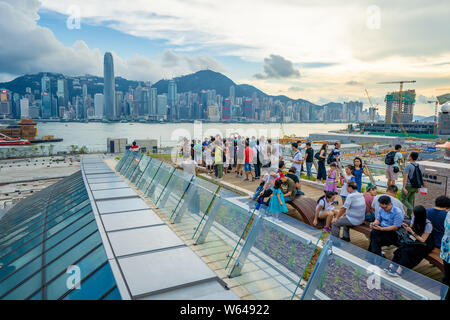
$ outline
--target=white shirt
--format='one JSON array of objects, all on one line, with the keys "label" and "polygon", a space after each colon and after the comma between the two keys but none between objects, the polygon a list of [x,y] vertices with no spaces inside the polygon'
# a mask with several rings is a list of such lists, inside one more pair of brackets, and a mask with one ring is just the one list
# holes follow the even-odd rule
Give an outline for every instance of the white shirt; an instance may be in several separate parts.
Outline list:
[{"label": "white shirt", "polygon": [[365,214],[366,208],[365,200],[362,194],[356,191],[354,191],[348,195],[344,204],[343,207],[346,208],[346,213],[345,215],[352,225],[360,225],[364,222],[365,218]]},{"label": "white shirt", "polygon": [[[293,161],[302,161],[303,159],[302,155],[300,150],[297,150],[295,154],[294,153]],[[293,162],[292,165],[294,167],[298,170],[296,171],[299,172],[301,171],[301,164],[300,164]]]},{"label": "white shirt", "polygon": [[381,196],[385,195],[389,196],[393,205],[394,206],[398,208],[405,214],[404,206],[403,206],[402,202],[395,197],[392,196],[387,194],[381,194],[376,196],[375,196],[371,205],[371,207],[375,209],[375,212],[378,212],[380,207],[379,204],[378,200]]},{"label": "white shirt", "polygon": [[180,165],[185,173],[191,175],[195,175],[195,170],[197,166],[196,162],[194,160],[190,159],[186,160],[183,160],[180,164]]}]

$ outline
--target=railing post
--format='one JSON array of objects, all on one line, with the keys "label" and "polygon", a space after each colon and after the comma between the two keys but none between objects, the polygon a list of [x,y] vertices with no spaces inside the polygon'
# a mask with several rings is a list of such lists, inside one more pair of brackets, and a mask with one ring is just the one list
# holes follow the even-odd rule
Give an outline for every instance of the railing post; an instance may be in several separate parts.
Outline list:
[{"label": "railing post", "polygon": [[[187,192],[193,181],[195,176],[193,175],[190,180],[186,188],[185,187],[183,193],[174,209],[173,210],[169,219],[172,221],[173,216],[178,208],[179,205],[184,198]],[[175,221],[171,222],[174,223],[174,222]],[[184,184],[184,181],[183,182]]]},{"label": "railing post", "polygon": [[233,266],[229,275],[230,278],[235,277],[240,275],[243,267],[247,259],[248,255],[256,240],[257,235],[262,225],[264,219],[258,213],[254,218],[252,225],[240,252]]},{"label": "railing post", "polygon": [[[208,217],[203,227],[194,243],[195,245],[204,243],[211,227],[217,215],[218,211],[218,210],[214,211],[210,213],[210,207],[211,209],[213,203],[216,199],[217,197],[221,198],[218,194],[219,187],[214,196],[204,216],[208,215]],[[200,220],[199,229],[200,227],[201,222]],[[196,234],[194,234],[193,239],[195,235]]]},{"label": "railing post", "polygon": [[[316,290],[317,288],[317,282],[318,282],[317,278],[323,271],[325,267],[325,263],[322,263],[326,256],[328,256],[332,254],[332,242],[331,237],[330,235],[325,243],[319,256],[317,261],[316,262],[313,270],[310,275],[309,279],[302,294],[301,300],[305,300],[307,298],[309,289],[310,290]],[[314,294],[310,295],[314,297]]]},{"label": "railing post", "polygon": [[169,177],[160,194],[158,197],[158,198],[155,203],[155,205],[157,205],[162,195],[167,187],[168,183],[169,185],[170,180],[172,177],[176,169],[174,168],[171,173]]}]

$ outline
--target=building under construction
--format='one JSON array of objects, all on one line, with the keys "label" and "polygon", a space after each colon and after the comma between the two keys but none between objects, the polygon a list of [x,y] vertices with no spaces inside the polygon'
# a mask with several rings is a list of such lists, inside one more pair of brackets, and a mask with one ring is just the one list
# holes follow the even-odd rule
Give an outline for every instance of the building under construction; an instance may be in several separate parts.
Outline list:
[{"label": "building under construction", "polygon": [[[398,91],[388,93],[385,98],[386,106],[385,124],[396,123],[400,123],[405,124],[412,123],[413,121],[414,108],[416,95],[414,88],[413,90],[402,91],[400,96],[400,92]],[[401,100],[400,117],[399,116],[399,104]]]}]

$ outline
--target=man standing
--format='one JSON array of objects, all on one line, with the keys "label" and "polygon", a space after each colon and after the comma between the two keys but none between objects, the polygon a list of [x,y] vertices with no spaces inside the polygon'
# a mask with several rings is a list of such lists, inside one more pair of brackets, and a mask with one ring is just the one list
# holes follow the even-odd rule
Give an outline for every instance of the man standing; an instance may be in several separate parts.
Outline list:
[{"label": "man standing", "polygon": [[250,148],[249,145],[249,141],[246,141],[245,144],[245,149],[244,154],[245,160],[244,169],[246,177],[244,180],[245,181],[249,181],[249,173],[251,176],[253,181],[255,180],[254,177],[252,169],[253,153],[253,148]]},{"label": "man standing", "polygon": [[130,148],[131,151],[137,152],[139,151],[139,147],[136,143],[136,141],[133,141],[132,146]]},{"label": "man standing", "polygon": [[214,157],[216,170],[218,179],[222,179],[223,167],[223,152],[222,143],[220,139],[215,139],[215,144]]},{"label": "man standing", "polygon": [[292,142],[292,148],[294,155],[293,153],[292,167],[295,167],[296,169],[296,174],[299,179],[300,179],[301,169],[301,167],[303,163],[303,158],[301,154],[301,152],[298,148],[298,144],[294,142],[293,144]]},{"label": "man standing", "polygon": [[417,193],[418,189],[422,187],[423,183],[423,169],[419,164],[415,163],[419,156],[418,152],[411,152],[408,158],[408,163],[405,167],[403,174],[403,187],[401,195],[401,200],[407,209],[407,214],[410,218],[414,207],[415,197],[416,192]]},{"label": "man standing", "polygon": [[385,163],[387,166],[386,170],[387,186],[394,185],[395,185],[395,183],[398,178],[399,166],[400,162],[404,162],[404,160],[402,154],[400,153],[401,149],[401,145],[397,144],[396,146],[395,144],[395,151],[393,151],[389,152],[386,156]]},{"label": "man standing", "polygon": [[342,240],[349,242],[350,238],[349,227],[361,225],[364,221],[365,217],[365,213],[366,207],[365,200],[362,194],[357,191],[357,186],[354,181],[350,181],[347,186],[348,195],[345,202],[343,206],[339,211],[338,215],[332,219],[332,228],[331,232],[333,236],[338,238],[340,234],[341,227],[343,227],[343,235]]},{"label": "man standing", "polygon": [[370,236],[370,244],[368,250],[369,251],[382,257],[382,246],[397,245],[398,239],[396,231],[398,229],[402,226],[404,216],[401,210],[393,205],[389,196],[383,195],[378,200],[380,208],[376,213],[376,218],[374,222],[370,223],[370,227],[372,230]]},{"label": "man standing", "polygon": [[311,179],[312,175],[312,173],[311,169],[313,164],[314,158],[314,151],[312,147],[311,146],[311,142],[307,142],[306,145],[305,157],[306,167],[308,179]]}]

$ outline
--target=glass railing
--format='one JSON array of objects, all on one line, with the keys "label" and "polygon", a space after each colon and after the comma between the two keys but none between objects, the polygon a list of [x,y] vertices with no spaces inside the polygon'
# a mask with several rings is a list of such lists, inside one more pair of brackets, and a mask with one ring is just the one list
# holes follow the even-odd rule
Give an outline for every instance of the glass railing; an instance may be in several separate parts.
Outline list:
[{"label": "glass railing", "polygon": [[156,204],[161,211],[169,218],[171,217],[174,212],[177,208],[181,200],[184,196],[190,183],[193,178],[193,174],[188,174],[180,170],[175,170],[165,189],[162,193],[157,203]]},{"label": "glass railing", "polygon": [[133,159],[135,154],[136,153],[132,151],[128,151],[128,155],[126,159],[124,160],[123,164],[120,168],[119,173],[121,173],[123,175],[125,174]]},{"label": "glass railing", "polygon": [[140,178],[145,171],[148,165],[150,165],[152,158],[148,156],[144,155],[141,158],[141,159],[135,170],[129,179],[130,181],[131,182],[135,184]]},{"label": "glass railing", "polygon": [[172,222],[178,225],[179,229],[188,237],[193,239],[204,222],[204,220],[215,198],[217,191],[220,187],[215,184],[199,178],[194,178],[187,189],[184,197],[180,202],[177,209],[174,212],[171,217]]},{"label": "glass railing", "polygon": [[245,236],[245,242],[230,258],[228,268],[229,276],[235,278],[250,294],[249,298],[256,299],[299,299],[302,292],[303,285],[301,280],[305,277],[307,268],[313,257],[317,254],[316,250],[322,235],[322,231],[311,227],[282,213],[278,219],[274,219],[264,213],[267,208],[263,207],[254,217],[250,228]]},{"label": "glass railing", "polygon": [[127,150],[116,165],[115,170],[116,168],[116,171],[120,172],[121,169],[124,164],[130,155],[131,151],[129,150]]},{"label": "glass railing", "polygon": [[134,155],[132,155],[132,159],[133,158],[127,170],[124,175],[129,181],[132,175],[135,171],[139,164],[141,159],[144,155],[141,153],[137,153]]},{"label": "glass railing", "polygon": [[393,262],[336,238],[329,236],[318,259],[306,288],[303,293],[302,299],[309,300],[438,300],[445,297],[448,287],[441,283],[404,267],[400,277],[392,277],[383,270]]},{"label": "glass railing", "polygon": [[175,168],[165,163],[162,163],[152,182],[149,186],[145,193],[148,198],[154,203],[156,204],[159,198],[166,187],[175,169]]},{"label": "glass railing", "polygon": [[136,185],[140,191],[145,192],[148,188],[152,182],[159,169],[162,164],[162,162],[158,160],[154,159],[153,159],[144,172],[139,180],[136,184]]}]

